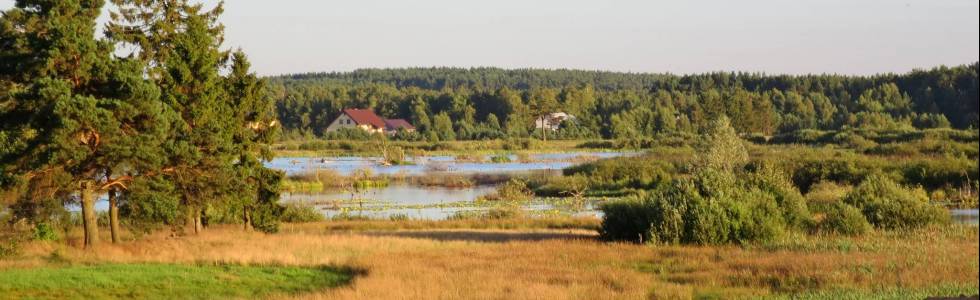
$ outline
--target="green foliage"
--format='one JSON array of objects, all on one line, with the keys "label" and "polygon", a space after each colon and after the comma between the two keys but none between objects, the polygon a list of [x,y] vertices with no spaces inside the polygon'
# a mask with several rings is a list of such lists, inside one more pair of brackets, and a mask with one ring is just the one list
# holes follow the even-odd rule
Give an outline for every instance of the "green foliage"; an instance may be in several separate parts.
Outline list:
[{"label": "green foliage", "polygon": [[620,157],[592,162],[570,167],[563,170],[563,174],[567,176],[580,175],[589,179],[591,188],[604,190],[635,189],[656,189],[659,185],[669,182],[675,170],[671,164],[653,157]]},{"label": "green foliage", "polygon": [[522,138],[516,138],[510,139],[504,141],[503,149],[512,151],[515,150],[529,150],[538,148],[540,146],[538,141],[532,139]]},{"label": "green foliage", "polygon": [[521,218],[526,215],[520,207],[510,206],[503,207],[496,207],[483,211],[466,211],[468,210],[459,211],[448,217],[449,220],[468,220],[472,219],[487,220],[499,220]]},{"label": "green foliage", "polygon": [[456,135],[453,129],[452,122],[448,114],[444,113],[439,113],[441,114],[437,114],[433,120],[433,129],[436,133],[440,141],[448,141],[455,140]]},{"label": "green foliage", "polygon": [[529,187],[526,181],[517,178],[513,178],[498,187],[494,193],[481,197],[485,200],[494,201],[501,201],[524,202],[531,200],[534,195],[532,191]]},{"label": "green foliage", "polygon": [[50,224],[46,223],[39,223],[34,226],[32,237],[34,240],[43,241],[55,241],[60,239],[55,229]]},{"label": "green foliage", "polygon": [[698,163],[703,167],[719,170],[726,172],[732,172],[748,163],[748,153],[742,141],[738,136],[727,117],[723,116],[715,121],[706,137],[707,146],[701,148],[701,155]]},{"label": "green foliage", "polygon": [[491,156],[490,161],[494,163],[508,163],[512,162],[510,156],[506,155],[493,155],[495,156]]},{"label": "green foliage", "polygon": [[[552,139],[598,137],[619,139],[648,138],[665,133],[677,132],[694,133],[712,126],[712,122],[722,115],[729,116],[736,132],[757,134],[762,137],[806,131],[804,135],[845,129],[892,130],[938,128],[978,128],[976,99],[977,63],[949,68],[943,67],[897,75],[853,76],[828,75],[772,76],[757,74],[712,73],[679,76],[664,74],[648,74],[562,70],[506,70],[494,68],[440,68],[364,69],[351,72],[298,74],[272,78],[271,92],[277,96],[279,116],[288,131],[321,133],[342,108],[369,107],[388,117],[410,119],[426,135],[442,138],[432,127],[434,115],[449,115],[457,139],[518,138],[533,133],[534,137]],[[554,132],[533,129],[534,121],[545,112],[563,111],[576,116],[576,120]]]},{"label": "green foliage", "polygon": [[120,215],[128,220],[127,224],[135,231],[148,232],[158,228],[163,225],[176,226],[180,219],[182,212],[180,207],[181,203],[172,183],[161,177],[146,177],[135,180],[130,186],[129,191],[121,196]]},{"label": "green foliage", "polygon": [[538,176],[531,178],[528,184],[533,190],[535,195],[541,196],[560,197],[574,197],[578,198],[583,197],[590,188],[590,181],[586,176],[580,175],[570,175],[568,176],[548,176],[542,177]]},{"label": "green foliage", "polygon": [[279,219],[283,222],[299,223],[306,222],[316,222],[326,220],[323,214],[313,206],[309,205],[295,204],[285,204],[282,214]]},{"label": "green foliage", "polygon": [[830,204],[841,201],[850,191],[853,187],[840,185],[834,182],[821,182],[812,186],[809,192],[805,196],[806,199],[809,205],[818,205]]},{"label": "green foliage", "polygon": [[[600,236],[606,240],[644,242],[652,240],[650,236],[652,231],[651,222],[655,215],[666,215],[668,212],[659,211],[655,204],[651,202],[649,198],[628,198],[626,199],[607,202],[603,203],[600,208],[604,214],[600,231]],[[675,224],[680,220],[672,219],[667,220],[662,220],[661,227],[656,229],[659,232],[667,231],[676,232],[679,225]],[[661,238],[666,237],[666,233],[661,233]],[[677,237],[672,237],[671,240],[677,240]],[[668,221],[676,221],[673,223]]]},{"label": "green foliage", "polygon": [[331,132],[326,133],[322,136],[326,139],[335,140],[359,140],[364,141],[371,140],[376,138],[376,134],[371,133],[367,131],[357,128],[343,127],[339,129]]},{"label": "green foliage", "polygon": [[757,166],[755,171],[747,175],[749,185],[758,188],[765,193],[771,195],[774,199],[782,214],[788,226],[798,229],[802,229],[811,219],[807,202],[799,191],[785,175],[785,172],[770,164],[762,164],[761,166]]},{"label": "green foliage", "polygon": [[823,219],[816,223],[816,231],[822,233],[829,233],[852,236],[861,235],[871,230],[871,226],[860,209],[842,202],[835,202],[825,206],[822,210],[824,215]]},{"label": "green foliage", "polygon": [[605,214],[601,234],[604,239],[648,242],[669,244],[682,243],[703,245],[707,244],[750,243],[775,239],[790,230],[799,230],[807,226],[811,219],[804,199],[779,169],[768,165],[753,166],[746,171],[747,152],[741,142],[733,133],[729,124],[722,118],[716,125],[702,149],[693,174],[688,178],[680,178],[638,198],[605,204],[602,208]]},{"label": "green foliage", "polygon": [[861,210],[864,215],[870,223],[879,228],[892,229],[915,228],[931,224],[948,222],[949,216],[942,208],[929,203],[929,198],[923,190],[906,188],[883,176],[875,174],[870,176],[854,189],[845,197],[844,202]]},{"label": "green foliage", "polygon": [[[167,172],[161,172],[163,178],[171,184],[171,191],[179,197],[179,204],[186,220],[192,224],[207,207],[214,221],[227,222],[250,222],[256,229],[274,232],[282,209],[277,204],[282,174],[266,169],[260,161],[273,158],[268,144],[277,138],[279,130],[274,111],[274,105],[264,81],[250,72],[251,66],[245,54],[240,51],[230,52],[222,50],[223,26],[216,20],[224,10],[220,4],[209,10],[184,0],[172,1],[149,1],[117,0],[113,2],[118,9],[108,27],[108,37],[115,43],[140,49],[136,54],[151,81],[161,88],[161,102],[175,112],[177,116],[164,148],[170,154],[166,158]],[[222,75],[223,70],[230,70],[226,75]],[[167,210],[166,219],[172,217]]]},{"label": "green foliage", "polygon": [[[17,86],[13,90],[0,96],[0,151],[0,167],[3,173],[19,174],[15,180],[1,178],[4,182],[21,182],[28,201],[55,201],[60,205],[65,198],[81,200],[83,213],[94,223],[90,196],[124,184],[129,175],[140,174],[160,166],[172,112],[161,102],[159,88],[144,79],[141,64],[135,60],[115,57],[112,42],[96,39],[96,22],[104,1],[18,1],[13,8],[0,14],[0,52],[0,87]],[[86,246],[97,241],[97,226],[86,226]],[[68,198],[72,193],[83,197]]]}]

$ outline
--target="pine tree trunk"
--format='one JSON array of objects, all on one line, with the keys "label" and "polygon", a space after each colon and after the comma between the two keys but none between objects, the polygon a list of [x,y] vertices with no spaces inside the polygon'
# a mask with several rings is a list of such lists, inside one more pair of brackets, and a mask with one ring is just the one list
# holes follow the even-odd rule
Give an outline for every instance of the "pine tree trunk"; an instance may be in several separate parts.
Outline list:
[{"label": "pine tree trunk", "polygon": [[246,207],[243,210],[244,230],[248,231],[252,231],[253,227],[251,219],[250,208]]},{"label": "pine tree trunk", "polygon": [[543,141],[547,141],[547,137],[548,123],[546,123],[546,119],[543,117],[542,116],[539,120],[541,126],[542,134]]},{"label": "pine tree trunk", "polygon": [[96,199],[96,192],[89,186],[85,186],[81,191],[81,203],[84,232],[84,246],[87,248],[97,245],[99,241],[98,230],[97,217],[94,206]]},{"label": "pine tree trunk", "polygon": [[203,229],[202,220],[203,216],[202,209],[199,208],[195,210],[195,221],[194,232],[195,234],[199,234],[202,230]]},{"label": "pine tree trunk", "polygon": [[196,233],[196,227],[197,219],[195,214],[197,210],[192,206],[187,204],[185,215],[184,234],[192,234]]},{"label": "pine tree trunk", "polygon": [[117,205],[116,193],[115,189],[111,189],[108,191],[109,207],[110,226],[112,241],[112,243],[120,243],[120,238],[119,209]]}]

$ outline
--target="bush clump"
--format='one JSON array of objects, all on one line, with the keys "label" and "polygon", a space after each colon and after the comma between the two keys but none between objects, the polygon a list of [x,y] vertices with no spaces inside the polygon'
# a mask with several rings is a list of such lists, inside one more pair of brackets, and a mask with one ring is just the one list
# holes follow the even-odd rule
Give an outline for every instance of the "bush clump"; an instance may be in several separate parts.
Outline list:
[{"label": "bush clump", "polygon": [[308,222],[317,222],[325,220],[324,215],[319,212],[316,208],[310,205],[294,204],[285,204],[279,219],[283,222],[301,223]]},{"label": "bush clump", "polygon": [[867,178],[844,198],[844,202],[861,210],[866,219],[875,227],[887,229],[914,228],[931,224],[948,222],[949,217],[942,208],[929,203],[929,199],[924,190],[920,188],[913,189],[904,187],[885,176],[874,174]]},{"label": "bush clump", "polygon": [[33,232],[33,239],[41,241],[55,241],[59,239],[59,237],[54,227],[47,223],[39,223],[35,225]]},{"label": "bush clump", "polygon": [[522,202],[529,201],[533,198],[534,194],[528,186],[527,182],[519,179],[512,179],[497,188],[496,192],[490,194],[483,197],[483,200],[494,201],[511,201]]},{"label": "bush clump", "polygon": [[657,213],[655,212],[656,208],[650,198],[639,198],[633,197],[627,199],[608,202],[602,204],[601,209],[604,214],[600,230],[600,236],[606,240],[644,242],[650,240],[651,228],[651,221]]},{"label": "bush clump", "polygon": [[780,171],[768,165],[746,168],[748,159],[746,149],[729,124],[727,118],[722,118],[715,125],[714,132],[709,135],[701,156],[695,162],[694,172],[690,178],[677,179],[647,195],[632,199],[605,204],[602,208],[605,214],[600,233],[604,239],[671,244],[679,243],[704,245],[713,244],[746,243],[771,240],[790,230],[800,229],[811,222],[809,212],[803,197]]},{"label": "bush clump", "polygon": [[861,235],[871,230],[871,226],[860,210],[853,206],[840,202],[836,202],[828,205],[824,208],[825,217],[816,225],[816,231],[820,233],[828,233],[852,236]]},{"label": "bush clump", "polygon": [[567,176],[581,175],[589,178],[589,180],[595,183],[595,188],[606,190],[617,190],[626,188],[635,189],[653,189],[663,183],[670,181],[670,173],[674,171],[672,165],[664,161],[645,157],[617,157],[619,158],[606,159],[567,168],[562,172]]}]

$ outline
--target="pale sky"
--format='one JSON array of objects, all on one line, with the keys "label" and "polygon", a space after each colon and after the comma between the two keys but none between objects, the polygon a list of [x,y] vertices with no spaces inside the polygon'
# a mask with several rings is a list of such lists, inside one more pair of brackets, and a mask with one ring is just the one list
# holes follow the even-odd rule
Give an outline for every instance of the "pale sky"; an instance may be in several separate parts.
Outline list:
[{"label": "pale sky", "polygon": [[[980,50],[980,0],[674,0],[670,1],[634,0],[491,0],[481,1],[453,0],[352,0],[336,1],[314,0],[230,0],[225,3],[226,47],[241,47],[248,53],[257,72],[262,75],[325,71],[347,71],[359,68],[453,66],[461,67],[488,66],[507,68],[555,68],[687,74],[715,71],[743,71],[798,74],[808,73],[870,74],[884,72],[905,72],[917,68],[974,63]],[[14,0],[0,0],[0,10],[12,7]]]}]

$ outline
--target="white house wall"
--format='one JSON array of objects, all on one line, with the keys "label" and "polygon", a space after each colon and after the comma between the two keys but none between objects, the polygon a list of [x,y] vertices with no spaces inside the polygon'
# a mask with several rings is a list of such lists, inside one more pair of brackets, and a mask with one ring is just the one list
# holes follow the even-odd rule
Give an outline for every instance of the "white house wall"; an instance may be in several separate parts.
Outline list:
[{"label": "white house wall", "polygon": [[327,127],[326,132],[331,132],[336,131],[342,128],[352,128],[357,126],[355,122],[346,114],[342,114],[336,119]]}]

